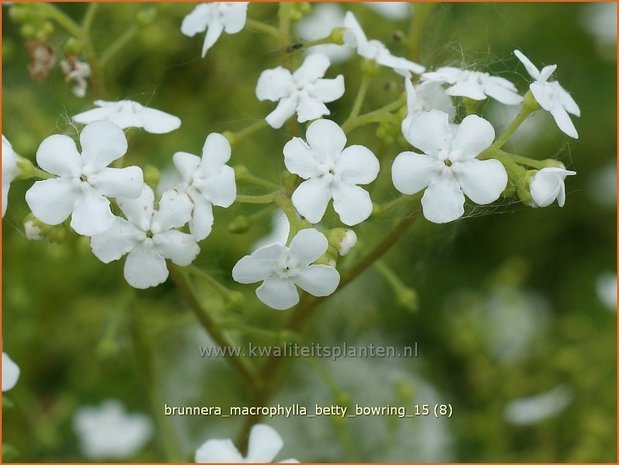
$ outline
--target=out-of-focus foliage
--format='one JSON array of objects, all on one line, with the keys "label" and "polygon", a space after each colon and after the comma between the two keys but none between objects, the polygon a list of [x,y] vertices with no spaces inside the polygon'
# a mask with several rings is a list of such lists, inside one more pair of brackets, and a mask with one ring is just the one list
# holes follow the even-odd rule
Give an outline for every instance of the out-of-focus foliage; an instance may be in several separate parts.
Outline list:
[{"label": "out-of-focus foliage", "polygon": [[[419,342],[419,358],[383,360],[296,360],[274,401],[284,404],[349,403],[407,405],[441,402],[453,404],[453,418],[399,419],[379,417],[341,421],[299,418],[269,420],[282,433],[286,446],[280,457],[295,457],[304,461],[364,460],[547,461],[614,461],[616,448],[616,311],[608,311],[596,292],[597,277],[616,268],[616,203],[612,180],[616,171],[616,82],[615,43],[601,43],[589,30],[593,4],[437,4],[430,12],[422,34],[420,61],[429,68],[450,64],[510,77],[524,93],[529,79],[511,51],[517,47],[538,64],[559,64],[555,75],[581,106],[582,116],[574,120],[581,138],[569,141],[544,114],[529,138],[523,126],[512,143],[513,150],[530,157],[557,158],[579,174],[568,179],[567,206],[534,209],[515,203],[474,209],[469,217],[444,226],[418,221],[383,262],[418,295],[417,312],[403,307],[382,273],[374,266],[319,311],[304,341],[331,345],[375,343],[399,347]],[[224,361],[201,359],[198,345],[209,343],[170,282],[149,291],[130,291],[122,277],[122,263],[103,264],[91,254],[87,240],[68,233],[60,242],[26,240],[22,225],[28,209],[23,199],[29,183],[15,181],[11,189],[8,212],[3,221],[3,346],[22,370],[18,384],[7,396],[13,405],[3,411],[3,440],[17,452],[16,461],[82,461],[70,421],[77,408],[115,396],[132,411],[150,412],[153,405],[242,405],[250,402],[244,380],[230,372]],[[199,57],[203,36],[189,38],[180,34],[180,23],[194,4],[100,4],[90,33],[96,49],[101,51],[132,26],[140,31],[106,66],[102,94],[76,98],[57,66],[45,80],[34,82],[29,77],[26,41],[3,5],[3,130],[17,153],[33,161],[39,143],[52,133],[78,134],[69,117],[92,107],[94,98],[135,100],[181,117],[182,128],[164,136],[130,130],[127,164],[152,165],[165,172],[175,151],[199,153],[207,133],[240,130],[269,113],[273,105],[256,101],[255,87],[260,71],[277,66],[288,52],[266,35],[248,30],[222,37],[204,60]],[[215,211],[216,223],[196,263],[227,286],[244,292],[248,306],[227,311],[211,285],[202,283],[200,295],[219,319],[266,330],[279,327],[288,315],[257,305],[252,290],[231,282],[231,268],[269,228],[268,215],[243,234],[231,235],[226,226],[239,215],[255,212],[257,208],[239,205]],[[268,129],[245,140],[233,149],[233,161],[277,182],[284,164],[281,149],[291,134]],[[197,446],[210,437],[236,437],[243,418],[170,417],[183,459],[190,460]],[[560,385],[568,387],[572,402],[559,414],[530,425],[512,425],[504,419],[505,408],[512,400],[547,392]],[[362,4],[343,4],[357,14],[370,36],[383,40],[396,55],[407,53],[396,32],[408,31],[410,19],[388,20]],[[330,73],[345,75],[347,93],[331,106],[333,119],[341,123],[349,110],[360,81],[358,57],[331,68]],[[370,110],[392,100],[403,86],[400,77],[384,69],[373,82],[364,108]],[[351,133],[350,142],[366,144],[384,161],[409,148],[399,142],[377,142],[372,125]],[[390,220],[358,227],[359,247],[371,247],[394,223]],[[251,4],[248,16],[275,24],[278,4]],[[160,439],[153,439],[134,461],[165,461]],[[397,196],[389,181],[390,161],[383,164],[377,195],[386,201]],[[232,333],[239,341],[266,344],[275,342],[240,327]],[[484,101],[482,109],[500,131],[509,122]],[[60,55],[68,35],[58,27],[47,37]],[[89,6],[85,4],[58,4],[78,22]],[[423,6],[414,5],[413,18]]]}]

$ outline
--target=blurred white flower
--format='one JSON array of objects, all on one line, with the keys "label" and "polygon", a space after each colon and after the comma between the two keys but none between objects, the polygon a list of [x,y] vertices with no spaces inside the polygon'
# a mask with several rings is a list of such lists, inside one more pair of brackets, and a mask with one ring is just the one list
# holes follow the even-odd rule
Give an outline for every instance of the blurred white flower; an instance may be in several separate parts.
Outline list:
[{"label": "blurred white flower", "polygon": [[265,304],[277,310],[285,310],[299,303],[299,296],[295,284],[312,295],[320,297],[330,295],[336,290],[340,280],[339,272],[332,266],[312,264],[328,250],[328,241],[323,234],[314,229],[303,229],[295,235],[288,247],[280,244],[276,244],[261,248],[239,260],[232,270],[233,280],[243,284],[247,284],[263,281],[256,291],[257,297]]},{"label": "blurred white flower", "polygon": [[75,85],[73,88],[73,94],[76,96],[81,98],[85,96],[88,86],[87,78],[91,77],[91,70],[90,65],[86,62],[81,61],[74,56],[69,56],[67,60],[63,60],[60,62],[60,66],[65,76],[65,82],[75,81]]},{"label": "blurred white flower", "polygon": [[345,15],[344,25],[347,29],[345,36],[345,43],[352,48],[356,50],[359,55],[369,60],[372,60],[381,65],[392,69],[404,77],[410,77],[411,73],[420,74],[425,71],[425,67],[421,65],[401,57],[394,57],[383,43],[377,40],[368,40],[364,32],[354,14],[349,11]]},{"label": "blurred white flower", "polygon": [[83,112],[72,117],[73,121],[83,124],[87,124],[96,121],[109,121],[114,123],[122,129],[133,127],[141,128],[148,132],[155,134],[162,134],[170,132],[181,126],[181,120],[175,116],[155,109],[145,107],[137,102],[129,100],[122,100],[113,102],[109,101],[97,100],[94,103],[97,108]]},{"label": "blurred white flower", "polygon": [[280,128],[288,118],[297,113],[298,121],[303,123],[331,113],[324,104],[338,100],[344,93],[344,77],[340,75],[333,79],[322,79],[330,64],[329,57],[319,54],[313,54],[306,57],[302,65],[293,73],[281,66],[276,68],[263,71],[258,80],[256,91],[257,98],[261,101],[267,100],[279,102],[275,110],[266,117],[268,124],[274,128]]},{"label": "blurred white flower", "polygon": [[448,95],[453,96],[466,97],[473,100],[485,100],[488,96],[506,105],[518,105],[523,101],[523,97],[518,94],[517,89],[514,84],[506,79],[483,72],[465,70],[453,67],[442,67],[432,72],[424,73],[421,77],[422,81],[427,82],[431,82],[444,83],[450,86],[445,90]]},{"label": "blurred white flower", "polygon": [[173,161],[182,179],[176,189],[187,196],[193,204],[193,208],[189,224],[191,232],[198,241],[207,237],[211,232],[214,219],[212,209],[213,205],[227,208],[233,203],[236,197],[236,187],[234,170],[226,164],[231,155],[231,147],[228,140],[222,135],[218,133],[212,133],[206,138],[202,151],[202,157],[183,152],[174,153]]},{"label": "blurred white flower", "polygon": [[617,273],[605,272],[598,276],[596,280],[596,289],[598,297],[603,304],[611,311],[617,311]]},{"label": "blurred white flower", "polygon": [[2,392],[8,391],[13,388],[16,384],[18,380],[20,373],[20,369],[7,354],[3,352],[2,355]]},{"label": "blurred white flower", "polygon": [[435,110],[417,115],[405,136],[411,144],[424,153],[404,152],[397,156],[392,167],[392,179],[397,190],[404,194],[414,194],[426,188],[421,201],[424,215],[428,220],[437,223],[445,223],[463,216],[465,195],[476,203],[484,205],[496,201],[506,187],[508,178],[504,166],[497,160],[476,160],[477,156],[492,144],[495,134],[489,122],[475,115],[466,116],[460,125],[450,125],[448,114]]},{"label": "blurred white flower", "polygon": [[380,168],[378,160],[374,154],[364,146],[356,145],[345,148],[346,136],[343,130],[335,123],[329,120],[321,119],[311,123],[306,132],[307,143],[298,137],[292,139],[283,147],[285,166],[291,172],[306,180],[297,187],[292,196],[292,201],[299,214],[312,223],[320,222],[331,199],[335,210],[344,224],[351,226],[366,220],[372,212],[372,203],[369,193],[357,185],[371,183],[377,176]]},{"label": "blurred white flower", "polygon": [[552,115],[560,130],[572,138],[578,138],[578,134],[568,114],[570,113],[576,116],[580,116],[580,109],[568,92],[556,81],[548,82],[548,80],[556,69],[558,65],[550,65],[546,66],[540,71],[523,53],[518,50],[514,50],[514,54],[522,63],[529,74],[534,80],[529,87],[535,99],[541,107]]},{"label": "blurred white flower", "polygon": [[131,458],[136,455],[153,434],[153,428],[151,420],[143,414],[127,414],[124,407],[119,401],[110,399],[105,401],[98,407],[87,406],[79,408],[73,419],[73,429],[79,439],[80,448],[84,456],[93,460],[119,460]]},{"label": "blurred white flower", "polygon": [[[333,29],[344,25],[344,12],[341,7],[334,3],[318,3],[313,4],[312,13],[303,18],[296,26],[296,31],[300,39],[304,41],[314,41],[329,36]],[[348,47],[344,45],[330,44],[324,44],[308,48],[307,52],[311,54],[316,53],[327,55],[332,64],[342,63],[352,55],[352,50]]]},{"label": "blurred white flower", "polygon": [[[195,463],[268,463],[272,462],[283,446],[283,441],[280,435],[272,427],[262,424],[258,424],[253,426],[250,433],[247,456],[243,457],[230,439],[212,439],[207,441],[196,451],[195,458]],[[299,463],[294,459],[289,459],[279,463]]]},{"label": "blurred white flower", "polygon": [[445,90],[440,83],[427,81],[416,86],[415,87],[410,79],[405,79],[405,86],[407,98],[407,117],[403,120],[401,125],[402,133],[406,134],[414,117],[420,113],[435,109],[449,114],[449,121],[453,122],[455,116],[456,110],[450,97],[446,94]]},{"label": "blurred white flower", "polygon": [[5,215],[8,202],[8,195],[11,183],[19,173],[17,166],[17,157],[9,141],[2,134],[2,218]]},{"label": "blurred white flower", "polygon": [[88,124],[79,135],[83,154],[79,153],[73,140],[66,135],[53,135],[45,139],[38,148],[36,156],[37,162],[42,169],[59,177],[36,182],[26,193],[26,200],[33,214],[45,224],[58,225],[71,216],[71,226],[78,234],[89,236],[103,232],[111,226],[115,218],[111,211],[108,197],[121,197],[136,198],[141,194],[143,183],[143,173],[139,167],[133,166],[120,169],[107,167],[110,163],[124,155],[127,149],[127,140],[122,130],[112,122],[99,121]]},{"label": "blurred white flower", "polygon": [[601,206],[614,209],[617,204],[617,166],[615,161],[602,167],[595,171],[589,180],[589,192],[595,201]]},{"label": "blurred white flower", "polygon": [[202,52],[202,57],[204,57],[209,49],[214,45],[224,31],[229,34],[234,34],[240,32],[245,25],[247,13],[248,2],[224,3],[213,2],[215,3],[202,3],[196,6],[183,20],[181,27],[181,32],[187,36],[192,37],[201,32],[207,31],[203,45]]},{"label": "blurred white flower", "polygon": [[550,205],[556,200],[559,206],[563,208],[565,201],[565,177],[571,175],[575,175],[577,172],[567,170],[563,167],[548,167],[540,170],[532,177],[530,184],[530,189],[532,200],[532,206],[537,207],[545,207]]},{"label": "blurred white flower", "polygon": [[[583,5],[582,22],[585,28],[594,38],[600,47],[617,45],[617,4],[613,2],[607,3],[594,3]],[[608,59],[616,59],[616,53],[608,53]]]},{"label": "blurred white flower", "polygon": [[141,289],[156,286],[166,280],[169,274],[166,264],[166,258],[180,266],[189,265],[197,256],[200,250],[193,235],[175,230],[190,221],[193,206],[188,197],[173,190],[163,193],[157,209],[154,204],[154,192],[145,184],[141,196],[136,199],[118,199],[118,204],[127,219],[116,217],[112,225],[104,232],[91,237],[90,245],[95,256],[105,263],[120,259],[123,255],[128,254],[124,267],[124,277],[131,286]]},{"label": "blurred white flower", "polygon": [[507,422],[516,425],[528,425],[537,423],[558,414],[567,407],[572,400],[573,396],[571,389],[564,385],[560,385],[551,390],[537,395],[517,399],[508,403],[504,411],[504,417]]},{"label": "blurred white flower", "polygon": [[252,248],[252,252],[260,248],[276,244],[285,245],[290,232],[290,224],[283,210],[279,209],[272,214],[271,228],[271,232],[267,235],[257,241]]},{"label": "blurred white flower", "polygon": [[367,6],[376,12],[388,19],[395,20],[399,20],[407,18],[411,15],[412,9],[412,4],[408,2],[401,2],[382,1],[378,2],[368,2],[363,4]]}]

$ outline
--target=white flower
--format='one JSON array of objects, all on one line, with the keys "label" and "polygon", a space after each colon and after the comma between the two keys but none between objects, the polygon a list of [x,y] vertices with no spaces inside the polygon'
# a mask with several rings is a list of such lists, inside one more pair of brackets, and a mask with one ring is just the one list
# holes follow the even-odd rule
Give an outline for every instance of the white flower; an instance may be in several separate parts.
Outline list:
[{"label": "white flower", "polygon": [[295,284],[314,296],[326,296],[332,294],[338,288],[340,277],[335,267],[312,264],[328,250],[328,241],[323,234],[314,229],[304,229],[295,235],[288,247],[278,244],[261,248],[239,260],[232,270],[233,279],[239,283],[246,284],[264,281],[262,285],[257,288],[256,293],[259,299],[268,306],[278,310],[285,310],[299,303],[299,296]]},{"label": "white flower", "polygon": [[394,20],[401,20],[407,18],[411,15],[412,8],[412,4],[408,2],[394,2],[380,1],[378,2],[368,2],[364,4],[373,10],[386,18]]},{"label": "white flower", "polygon": [[364,32],[356,18],[352,12],[347,12],[344,21],[344,25],[347,29],[345,36],[345,43],[352,48],[356,50],[359,55],[367,59],[372,60],[380,65],[391,68],[399,74],[405,77],[410,77],[411,73],[420,74],[424,72],[426,68],[421,65],[401,57],[394,57],[383,43],[377,40],[368,40]]},{"label": "white flower", "polygon": [[17,166],[17,157],[9,141],[3,135],[2,138],[2,218],[5,215],[8,202],[8,195],[11,183],[19,173]]},{"label": "white flower", "polygon": [[424,153],[405,152],[398,155],[394,161],[392,168],[392,179],[397,190],[404,194],[414,194],[426,188],[422,200],[423,215],[430,221],[437,223],[445,223],[463,216],[465,195],[478,204],[488,204],[498,199],[500,195],[506,187],[508,178],[506,170],[498,160],[476,160],[477,156],[493,143],[495,133],[489,122],[475,115],[466,116],[460,125],[450,125],[448,114],[435,110],[417,115],[405,136],[410,143]]},{"label": "white flower", "polygon": [[617,311],[617,274],[612,272],[607,271],[599,275],[596,279],[596,289],[599,300],[611,311]]},{"label": "white flower", "polygon": [[195,155],[183,152],[175,153],[173,157],[174,164],[181,175],[182,181],[176,189],[186,194],[194,205],[191,220],[189,224],[191,232],[197,240],[202,240],[210,234],[214,218],[212,209],[213,205],[227,208],[233,203],[236,197],[236,187],[234,170],[226,164],[231,155],[231,148],[227,139],[219,133],[212,133],[206,138],[202,152],[202,158]]},{"label": "white flower", "polygon": [[528,425],[537,423],[558,414],[569,405],[573,398],[572,390],[564,385],[560,385],[549,391],[528,397],[516,399],[508,403],[504,411],[504,416],[507,422],[516,425]]},{"label": "white flower", "polygon": [[426,73],[421,76],[422,81],[436,82],[450,84],[446,91],[448,95],[453,96],[467,97],[473,100],[484,100],[487,96],[507,105],[515,105],[519,104],[523,101],[523,97],[518,94],[515,85],[506,79],[483,72],[464,70],[453,67],[441,67],[435,71]]},{"label": "white flower", "polygon": [[530,184],[530,189],[532,200],[532,205],[536,207],[545,207],[551,205],[556,199],[559,206],[563,207],[565,203],[565,188],[564,181],[567,175],[575,175],[576,172],[567,170],[559,167],[548,167],[540,170],[532,177]]},{"label": "white flower", "polygon": [[[329,36],[333,29],[339,27],[343,27],[344,17],[344,13],[341,7],[333,3],[318,3],[313,5],[312,11],[310,15],[306,16],[297,24],[296,29],[299,38],[305,41],[314,41]],[[344,45],[330,44],[324,44],[308,47],[307,52],[311,54],[318,53],[328,56],[332,64],[341,63],[348,59],[352,54],[352,50]]]},{"label": "white flower", "polygon": [[234,34],[240,32],[245,25],[247,13],[248,2],[224,3],[216,3],[202,3],[196,6],[193,11],[184,18],[181,27],[181,32],[187,36],[192,37],[201,32],[207,31],[202,50],[202,57],[204,57],[209,49],[214,45],[224,31],[229,34]]},{"label": "white flower", "polygon": [[81,98],[85,96],[88,85],[87,78],[91,77],[91,70],[90,65],[86,62],[79,61],[75,56],[70,56],[67,60],[60,61],[60,66],[65,76],[65,82],[76,81],[73,90],[74,95]]},{"label": "white flower", "polygon": [[535,99],[542,108],[551,113],[560,130],[572,138],[578,138],[578,134],[568,114],[570,113],[576,116],[580,116],[580,109],[568,92],[556,81],[548,82],[548,80],[558,66],[550,65],[544,67],[541,71],[523,54],[518,49],[513,52],[522,63],[529,74],[534,80],[529,87]]},{"label": "white flower", "polygon": [[109,121],[114,123],[122,129],[133,127],[142,128],[146,131],[155,134],[162,134],[170,132],[181,126],[181,120],[175,116],[155,109],[145,107],[137,102],[129,100],[123,100],[112,102],[108,101],[98,100],[94,102],[95,106],[99,107],[76,115],[72,117],[73,121],[83,124],[87,124],[96,121]]},{"label": "white flower", "polygon": [[405,79],[405,88],[407,96],[407,117],[403,120],[401,125],[402,133],[406,134],[413,118],[422,112],[429,111],[433,109],[443,111],[449,115],[449,121],[452,122],[455,116],[456,110],[451,99],[446,93],[440,83],[428,81],[415,86],[412,83],[410,79]]},{"label": "white flower", "polygon": [[8,391],[14,387],[18,380],[20,373],[20,369],[7,354],[3,352],[2,355],[2,392]]},{"label": "white flower", "polygon": [[179,194],[175,189],[164,193],[156,209],[154,205],[154,193],[149,186],[145,185],[141,195],[138,199],[119,199],[118,204],[127,219],[117,217],[109,229],[92,237],[90,244],[94,255],[105,263],[120,259],[123,255],[128,254],[124,267],[124,277],[131,286],[141,289],[152,287],[164,282],[169,275],[166,263],[166,258],[180,266],[189,265],[196,257],[200,250],[193,236],[174,229],[184,226],[190,219],[193,205],[186,195]]},{"label": "white flower", "polygon": [[122,130],[111,122],[99,121],[87,125],[80,134],[82,152],[81,156],[73,140],[66,135],[53,135],[45,139],[39,147],[36,156],[37,162],[42,169],[59,177],[36,182],[26,193],[26,200],[33,214],[44,223],[52,225],[60,224],[71,215],[71,227],[79,234],[89,236],[103,232],[114,222],[114,216],[110,209],[110,202],[106,197],[126,197],[135,198],[139,196],[143,186],[143,173],[139,167],[133,166],[120,169],[106,167],[111,163],[124,155],[127,149],[127,140]]},{"label": "white flower", "polygon": [[79,438],[80,448],[83,455],[90,459],[97,460],[107,459],[114,460],[120,460],[133,457],[151,439],[153,432],[152,423],[148,417],[142,414],[128,414],[119,400],[105,400],[99,407],[81,407],[76,413],[73,419],[73,429]]},{"label": "white flower", "polygon": [[285,245],[290,232],[290,223],[282,209],[277,209],[273,214],[271,220],[271,229],[270,233],[260,239],[253,244],[252,251],[275,244]]},{"label": "white flower", "polygon": [[331,113],[324,104],[338,100],[344,93],[344,77],[340,75],[333,79],[322,79],[330,64],[329,57],[319,54],[313,54],[306,57],[302,65],[293,73],[281,66],[276,68],[263,71],[258,80],[256,91],[257,98],[261,101],[267,100],[279,102],[275,110],[266,117],[268,124],[274,128],[280,128],[286,120],[296,113],[299,122],[306,122]]},{"label": "white flower", "polygon": [[[249,438],[248,453],[246,457],[243,457],[234,445],[230,439],[212,439],[207,441],[196,451],[195,458],[195,462],[200,463],[271,463],[283,446],[283,441],[279,434],[270,426],[262,424],[258,424],[252,427]],[[299,463],[294,459],[289,459],[278,463]]]},{"label": "white flower", "polygon": [[292,196],[292,201],[299,214],[312,223],[320,222],[331,199],[335,210],[344,224],[351,226],[366,220],[371,215],[372,205],[370,194],[356,184],[370,184],[377,177],[379,170],[379,162],[373,153],[364,146],[356,145],[345,148],[346,138],[344,131],[335,123],[329,120],[320,119],[310,124],[306,132],[307,143],[300,138],[296,137],[289,141],[283,148],[285,165],[290,172],[298,175],[306,180],[298,186]]}]

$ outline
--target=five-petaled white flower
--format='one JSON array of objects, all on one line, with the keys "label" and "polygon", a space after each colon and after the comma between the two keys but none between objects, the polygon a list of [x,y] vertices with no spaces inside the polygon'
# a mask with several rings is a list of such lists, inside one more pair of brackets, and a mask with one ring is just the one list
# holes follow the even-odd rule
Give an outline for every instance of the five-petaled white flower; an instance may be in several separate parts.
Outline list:
[{"label": "five-petaled white flower", "polygon": [[369,184],[377,177],[379,170],[379,163],[375,155],[364,146],[355,145],[345,148],[346,136],[343,130],[335,123],[329,120],[320,119],[311,123],[306,132],[307,143],[298,137],[291,139],[283,148],[285,165],[289,171],[306,180],[298,186],[292,196],[292,201],[299,214],[312,223],[320,222],[331,199],[335,210],[344,224],[351,226],[366,220],[372,212],[372,203],[369,193],[356,184]]},{"label": "five-petaled white flower", "polygon": [[530,90],[538,104],[545,110],[551,113],[560,130],[572,138],[578,138],[578,134],[568,114],[570,113],[576,116],[580,116],[580,109],[574,100],[566,90],[556,81],[548,82],[548,80],[556,69],[558,65],[549,65],[544,67],[541,71],[518,49],[513,52],[522,63],[529,74],[535,80],[530,85]]},{"label": "five-petaled white flower", "polygon": [[8,391],[14,387],[18,380],[20,374],[20,370],[16,363],[5,353],[3,351],[2,356],[2,392]]},{"label": "five-petaled white flower", "polygon": [[463,216],[465,195],[478,204],[488,204],[498,199],[507,184],[508,177],[504,167],[498,160],[479,160],[475,158],[492,143],[495,135],[494,130],[490,123],[475,115],[466,116],[460,125],[450,125],[447,113],[434,110],[419,114],[413,121],[405,135],[411,144],[424,153],[404,152],[397,156],[392,167],[392,179],[397,190],[404,194],[414,194],[426,188],[422,200],[423,215],[430,221],[437,223],[445,223]]},{"label": "five-petaled white flower", "polygon": [[575,175],[577,172],[567,170],[563,167],[548,167],[542,169],[535,173],[530,183],[530,191],[532,199],[532,205],[536,207],[545,207],[550,205],[556,200],[559,206],[563,207],[565,203],[565,185],[564,183],[566,176]]},{"label": "five-petaled white flower", "polygon": [[422,81],[427,82],[436,82],[450,84],[445,93],[451,96],[455,96],[466,97],[473,100],[483,100],[490,97],[506,105],[515,105],[519,104],[523,101],[523,97],[518,94],[517,89],[513,83],[506,79],[483,72],[465,70],[453,67],[442,67],[432,72],[424,73],[421,77]]},{"label": "five-petaled white flower", "polygon": [[403,120],[401,125],[402,133],[406,134],[414,117],[420,113],[425,111],[429,111],[433,109],[442,111],[448,114],[451,123],[455,116],[456,110],[450,97],[446,94],[445,90],[440,83],[432,82],[424,82],[414,87],[410,79],[405,79],[405,87],[407,98],[407,117]]},{"label": "five-petaled white flower", "polygon": [[289,248],[279,244],[275,244],[261,248],[239,260],[232,270],[233,279],[239,283],[246,284],[264,281],[256,290],[257,297],[267,305],[277,310],[285,310],[299,303],[299,296],[295,284],[312,295],[321,297],[330,295],[336,290],[340,280],[339,273],[334,267],[320,264],[312,264],[328,250],[328,242],[325,236],[315,229],[304,229],[297,233],[290,243]]},{"label": "five-petaled white flower", "polygon": [[202,3],[196,6],[193,11],[184,18],[181,27],[181,32],[185,35],[191,37],[206,30],[206,34],[202,50],[202,57],[204,57],[209,49],[214,45],[224,31],[229,34],[234,34],[240,32],[245,25],[246,21],[248,2],[222,3],[214,2],[216,3]]},{"label": "five-petaled white flower", "polygon": [[236,187],[234,170],[226,164],[231,155],[231,148],[227,139],[219,133],[212,133],[206,138],[202,152],[202,158],[195,155],[183,152],[174,153],[173,161],[182,178],[181,183],[175,188],[189,197],[194,206],[189,226],[192,233],[197,240],[202,240],[210,234],[214,218],[212,209],[213,205],[227,208],[233,203],[236,197]]},{"label": "five-petaled white flower", "polygon": [[141,289],[156,286],[166,280],[169,274],[166,264],[166,258],[180,266],[189,265],[197,256],[200,250],[193,235],[175,230],[190,221],[193,205],[187,196],[180,194],[175,190],[166,191],[162,196],[157,209],[154,204],[154,193],[149,186],[145,185],[141,195],[138,199],[119,199],[118,204],[127,219],[117,217],[109,229],[92,237],[90,244],[94,255],[105,263],[120,259],[123,255],[128,254],[124,267],[124,277],[131,286]]},{"label": "five-petaled white flower", "polygon": [[70,137],[63,135],[53,135],[45,139],[39,147],[36,156],[39,166],[46,171],[59,177],[36,182],[26,193],[26,200],[33,214],[42,222],[53,225],[60,224],[71,215],[71,227],[79,234],[89,236],[103,232],[111,226],[115,218],[110,209],[110,202],[106,197],[123,197],[136,198],[141,194],[143,183],[143,173],[139,167],[133,166],[120,169],[107,167],[110,163],[124,155],[127,149],[127,140],[122,130],[112,122],[98,121],[85,126],[80,135],[82,155],[78,152],[74,141]]},{"label": "five-petaled white flower", "polygon": [[72,117],[73,121],[83,124],[87,124],[96,121],[109,121],[114,123],[122,129],[133,127],[141,128],[148,132],[155,134],[162,134],[170,132],[181,126],[181,120],[177,117],[159,110],[145,107],[137,102],[129,100],[122,100],[113,102],[100,100],[96,100],[94,103],[97,108],[83,112]]},{"label": "five-petaled white flower", "polygon": [[78,437],[82,454],[89,459],[100,460],[119,460],[131,458],[149,441],[153,433],[153,426],[151,421],[147,416],[137,413],[130,414],[126,412],[124,407],[118,400],[108,399],[98,407],[80,407],[73,418],[73,429]]},{"label": "five-petaled white flower", "polygon": [[306,57],[302,65],[293,73],[281,66],[276,68],[263,71],[258,80],[256,91],[257,98],[261,101],[266,100],[279,102],[275,110],[270,113],[266,118],[267,123],[274,128],[280,128],[286,120],[297,112],[298,122],[306,122],[331,113],[325,104],[339,99],[344,93],[344,77],[340,75],[333,79],[322,79],[330,64],[329,58],[321,54],[313,54]]},{"label": "five-petaled white flower", "polygon": [[17,166],[17,158],[11,144],[3,134],[2,139],[2,218],[5,215],[8,202],[8,195],[11,183],[19,173]]},{"label": "five-petaled white flower", "polygon": [[368,40],[364,32],[356,18],[352,12],[347,12],[344,21],[344,25],[347,29],[345,36],[345,43],[352,48],[356,50],[359,55],[367,59],[372,60],[381,65],[392,69],[399,74],[405,77],[410,77],[411,73],[420,74],[425,71],[425,67],[414,62],[401,57],[393,56],[386,46],[381,42],[377,40]]},{"label": "five-petaled white flower", "polygon": [[[258,424],[252,427],[250,434],[247,457],[243,457],[234,445],[230,439],[212,439],[207,441],[196,451],[195,458],[195,462],[200,463],[271,463],[283,446],[283,441],[281,437],[272,427],[262,424]],[[278,463],[299,463],[294,459],[289,459]]]}]

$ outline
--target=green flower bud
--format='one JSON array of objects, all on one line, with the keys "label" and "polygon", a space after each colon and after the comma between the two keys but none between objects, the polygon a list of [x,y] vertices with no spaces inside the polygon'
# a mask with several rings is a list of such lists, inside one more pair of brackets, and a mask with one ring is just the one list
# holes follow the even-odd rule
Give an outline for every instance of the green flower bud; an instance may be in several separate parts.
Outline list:
[{"label": "green flower bud", "polygon": [[332,30],[329,37],[330,41],[334,43],[334,44],[343,45],[345,42],[345,34],[347,30],[346,28],[342,27],[337,27]]},{"label": "green flower bud", "polygon": [[239,310],[243,308],[245,304],[245,297],[241,292],[237,291],[230,291],[226,296],[227,307],[232,310]]},{"label": "green flower bud", "polygon": [[418,311],[418,295],[415,290],[405,286],[397,290],[397,301],[400,306],[407,310],[414,313]]},{"label": "green flower bud", "polygon": [[144,176],[144,181],[148,184],[152,185],[156,185],[159,183],[161,175],[159,169],[152,165],[148,164],[143,168]]},{"label": "green flower bud", "polygon": [[143,27],[151,25],[155,20],[157,16],[157,10],[154,6],[149,8],[144,8],[139,11],[136,15],[136,20],[139,26]]},{"label": "green flower bud", "polygon": [[244,215],[240,215],[235,218],[229,223],[228,228],[229,232],[237,234],[241,234],[248,231],[252,224],[249,218]]},{"label": "green flower bud", "polygon": [[66,55],[79,55],[83,49],[83,45],[81,41],[71,36],[64,44],[62,48]]},{"label": "green flower bud", "polygon": [[374,76],[379,72],[380,66],[376,61],[372,60],[364,59],[361,66],[361,69],[363,73],[370,77]]}]

